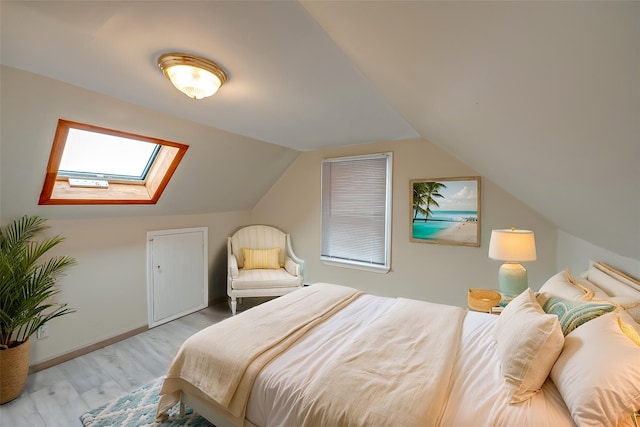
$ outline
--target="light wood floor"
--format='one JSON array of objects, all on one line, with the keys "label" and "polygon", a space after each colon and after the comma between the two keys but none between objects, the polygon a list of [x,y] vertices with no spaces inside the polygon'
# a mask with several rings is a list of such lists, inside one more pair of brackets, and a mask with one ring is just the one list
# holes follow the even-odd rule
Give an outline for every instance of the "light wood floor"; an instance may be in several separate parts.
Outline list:
[{"label": "light wood floor", "polygon": [[[231,315],[227,303],[219,303],[200,311],[149,330],[127,339],[63,363],[30,375],[25,389],[20,397],[13,401],[0,406],[0,427],[81,427],[79,416],[165,374],[169,365],[183,341],[194,333]],[[246,299],[238,306],[239,310],[250,308],[252,299]]]}]

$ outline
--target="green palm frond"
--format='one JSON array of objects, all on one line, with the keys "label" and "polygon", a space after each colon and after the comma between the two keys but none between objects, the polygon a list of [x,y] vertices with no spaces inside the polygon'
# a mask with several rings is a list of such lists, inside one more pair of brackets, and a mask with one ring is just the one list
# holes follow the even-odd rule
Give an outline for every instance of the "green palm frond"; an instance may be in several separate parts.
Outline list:
[{"label": "green palm frond", "polygon": [[447,188],[444,183],[427,181],[428,182],[417,182],[413,184],[413,204],[414,214],[413,221],[417,219],[418,214],[423,214],[425,223],[432,214],[431,206],[440,207],[436,199],[445,197],[438,191]]},{"label": "green palm frond", "polygon": [[6,348],[13,342],[22,342],[36,332],[38,328],[54,318],[73,312],[67,305],[53,302],[55,295],[61,291],[56,285],[57,280],[68,268],[76,263],[74,258],[66,256],[56,256],[40,261],[48,251],[65,240],[62,236],[56,236],[39,240],[35,240],[38,235],[47,228],[45,220],[37,216],[24,216],[0,230],[0,348]]}]

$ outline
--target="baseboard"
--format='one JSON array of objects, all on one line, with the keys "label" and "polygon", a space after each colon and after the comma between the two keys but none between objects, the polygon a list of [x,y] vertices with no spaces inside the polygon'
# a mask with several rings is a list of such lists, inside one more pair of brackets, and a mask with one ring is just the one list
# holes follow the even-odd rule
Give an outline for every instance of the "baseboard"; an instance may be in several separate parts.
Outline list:
[{"label": "baseboard", "polygon": [[99,342],[65,354],[30,366],[29,372],[34,373],[51,367],[89,353],[115,343],[131,337],[148,330],[148,326],[143,326],[138,328]]}]

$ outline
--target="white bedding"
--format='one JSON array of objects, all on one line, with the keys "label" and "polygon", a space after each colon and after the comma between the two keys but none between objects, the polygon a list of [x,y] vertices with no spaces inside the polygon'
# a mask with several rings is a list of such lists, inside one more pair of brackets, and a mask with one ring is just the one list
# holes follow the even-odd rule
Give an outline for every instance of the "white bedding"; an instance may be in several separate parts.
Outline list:
[{"label": "white bedding", "polygon": [[[179,375],[169,381],[167,392],[181,394],[182,401],[220,426],[299,426],[308,419],[311,426],[452,426],[594,426],[629,427],[634,424],[631,415],[640,406],[639,327],[624,305],[615,304],[616,311],[594,313],[589,301],[576,305],[563,294],[574,291],[575,284],[564,274],[557,274],[541,287],[541,293],[566,302],[567,314],[546,313],[530,289],[513,300],[499,316],[466,311],[454,307],[414,301],[405,306],[403,300],[362,294],[353,289],[351,302],[332,308],[312,325],[307,322],[323,303],[323,287],[346,289],[336,285],[318,284],[268,302],[205,330],[210,339],[198,340],[202,357],[189,379]],[[252,371],[251,382],[241,389],[248,393],[238,416],[218,403],[198,386],[200,377],[222,368],[213,356],[220,354],[219,345],[231,345],[238,340],[248,340],[247,351],[260,354],[265,335],[273,335],[275,331],[285,332],[286,346],[278,345],[278,352]],[[564,332],[563,321],[579,314],[583,320],[575,329],[564,333],[562,350],[556,358],[557,335]],[[289,316],[282,313],[290,313],[303,322],[292,326],[304,332],[294,335],[275,326]],[[527,400],[514,399],[514,387],[527,393]],[[193,349],[188,339],[182,347],[191,354]],[[435,393],[411,393],[430,387]],[[229,332],[227,339],[218,339],[223,331]],[[584,300],[580,286],[579,300]],[[333,388],[334,380],[342,385]]]},{"label": "white bedding", "polygon": [[464,425],[506,427],[514,425],[514,420],[518,420],[517,425],[521,427],[564,426],[575,426],[570,413],[552,381],[547,379],[540,392],[525,402],[518,404],[509,404],[506,395],[505,382],[500,373],[500,366],[496,348],[496,342],[490,333],[498,316],[469,311],[466,317],[463,328],[463,342],[454,367],[453,384],[442,422],[442,426],[453,426]]},{"label": "white bedding", "polygon": [[[266,364],[291,346],[316,325],[320,324],[358,297],[362,292],[355,289],[331,284],[317,284],[288,294],[246,312],[204,329],[187,339],[172,362],[161,389],[156,418],[162,421],[167,410],[178,402],[186,383],[227,411],[236,421],[244,418],[248,397],[255,378]],[[224,343],[216,347],[211,343]]]},{"label": "white bedding", "polygon": [[[548,426],[559,427],[575,425],[553,382],[547,380],[540,393],[522,404],[510,405],[505,395],[504,380],[500,374],[495,342],[491,335],[491,330],[497,316],[470,311],[464,319],[462,334],[462,343],[454,364],[449,397],[446,401],[440,426],[525,426],[537,427]],[[371,295],[362,295],[348,306],[320,325],[314,328],[288,350],[264,368],[257,377],[249,399],[246,416],[249,421],[258,426],[292,426],[293,417],[299,409],[298,398],[305,385],[324,369],[330,366],[342,349],[369,327],[373,320],[389,309],[395,300]]]}]

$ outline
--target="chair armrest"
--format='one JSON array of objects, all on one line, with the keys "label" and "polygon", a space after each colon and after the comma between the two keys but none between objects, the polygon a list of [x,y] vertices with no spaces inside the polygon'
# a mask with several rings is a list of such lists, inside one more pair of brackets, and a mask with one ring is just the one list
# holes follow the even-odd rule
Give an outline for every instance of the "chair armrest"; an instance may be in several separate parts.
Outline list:
[{"label": "chair armrest", "polygon": [[285,262],[284,267],[287,272],[295,276],[299,276],[300,274],[300,265],[294,262],[291,258],[287,256],[285,260]]},{"label": "chair armrest", "polygon": [[237,260],[235,256],[236,255],[230,254],[228,257],[228,272],[231,276],[233,279],[238,278],[239,274]]},{"label": "chair armrest", "polygon": [[293,261],[293,262],[297,263],[301,265],[305,262],[301,259],[295,254],[291,245],[290,234],[286,234],[286,249],[287,251],[286,256],[290,257]]}]

